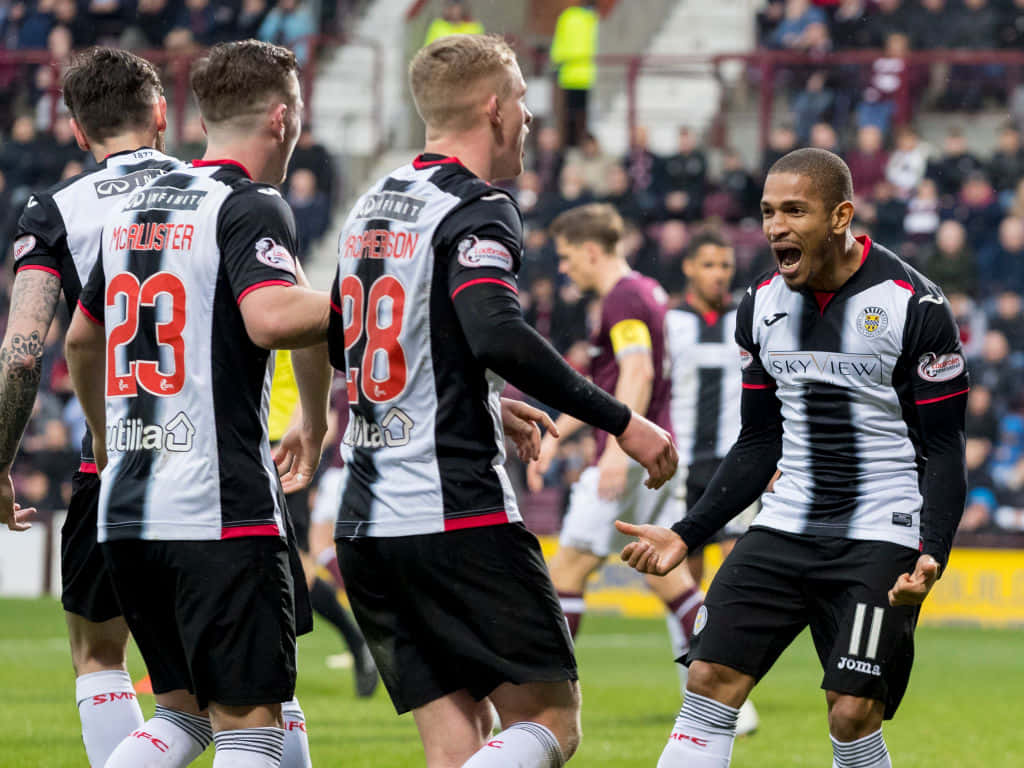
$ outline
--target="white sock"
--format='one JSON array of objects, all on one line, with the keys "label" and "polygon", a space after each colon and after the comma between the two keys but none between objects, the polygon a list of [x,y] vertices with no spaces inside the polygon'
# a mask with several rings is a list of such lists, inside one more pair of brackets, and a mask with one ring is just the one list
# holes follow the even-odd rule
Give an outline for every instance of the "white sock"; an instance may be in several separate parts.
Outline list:
[{"label": "white sock", "polygon": [[76,680],[76,701],[80,715],[83,741],[90,765],[102,768],[118,744],[134,730],[142,725],[144,720],[130,676],[124,670],[105,670],[79,676]]},{"label": "white sock", "polygon": [[[671,645],[673,659],[678,659],[687,654],[689,647],[689,642],[685,636],[678,618],[672,613],[666,615],[666,623]],[[680,695],[685,698],[688,675],[688,668],[680,663],[675,663],[680,683]]]},{"label": "white sock", "polygon": [[170,709],[157,705],[154,715],[122,741],[109,757],[103,768],[181,768],[188,765],[202,753],[212,740],[212,732],[208,718]]},{"label": "white sock", "polygon": [[261,727],[217,732],[214,736],[216,750],[212,768],[279,768],[281,764],[285,734],[284,729],[273,727]]},{"label": "white sock", "polygon": [[281,768],[312,768],[305,716],[296,697],[282,705],[282,715],[285,736],[281,764]]},{"label": "white sock", "polygon": [[730,762],[736,727],[736,722],[739,710],[695,693],[687,692],[673,730],[657,764],[658,768],[727,768]]},{"label": "white sock", "polygon": [[462,768],[536,768],[560,768],[565,763],[560,746],[554,734],[545,726],[532,722],[518,722],[494,736],[464,764]]},{"label": "white sock", "polygon": [[840,742],[830,736],[832,742],[834,758],[833,768],[892,768],[890,757],[880,728],[875,732],[867,736],[851,742]]}]

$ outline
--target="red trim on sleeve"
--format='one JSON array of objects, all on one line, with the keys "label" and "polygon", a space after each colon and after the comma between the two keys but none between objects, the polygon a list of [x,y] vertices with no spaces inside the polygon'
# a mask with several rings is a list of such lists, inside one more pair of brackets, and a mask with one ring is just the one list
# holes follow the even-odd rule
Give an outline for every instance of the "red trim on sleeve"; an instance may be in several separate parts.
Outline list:
[{"label": "red trim on sleeve", "polygon": [[897,279],[898,280],[893,280],[894,284],[909,291],[911,295],[915,295],[916,291],[910,283],[906,281]]},{"label": "red trim on sleeve", "polygon": [[330,305],[332,310],[336,313],[340,315],[344,315],[343,309],[336,304],[331,300]]},{"label": "red trim on sleeve", "polygon": [[61,279],[61,275],[59,271],[55,269],[41,265],[28,264],[17,268],[16,273],[19,273],[26,270],[40,270],[51,274]]},{"label": "red trim on sleeve", "polygon": [[490,513],[469,517],[446,519],[444,522],[444,528],[445,532],[472,528],[483,527],[500,524],[504,524],[509,522],[507,512],[503,510],[498,512]]},{"label": "red trim on sleeve", "polygon": [[94,323],[98,325],[103,326],[104,322],[98,319],[91,313],[89,311],[82,302],[83,301],[79,300],[77,305],[85,316]]},{"label": "red trim on sleeve", "polygon": [[769,389],[774,389],[776,385],[770,384],[754,384],[743,382],[741,388],[746,389],[760,390]]},{"label": "red trim on sleeve", "polygon": [[280,536],[279,530],[277,524],[269,524],[223,528],[222,531],[221,540],[253,536]]},{"label": "red trim on sleeve", "polygon": [[491,283],[500,285],[510,290],[518,296],[518,291],[516,288],[501,280],[496,278],[476,278],[478,279],[471,280],[461,285],[450,295],[453,300],[463,289],[476,284]]},{"label": "red trim on sleeve", "polygon": [[915,405],[920,405],[929,404],[945,400],[968,393],[970,388],[968,387],[958,392],[934,398],[923,400],[915,401]]},{"label": "red trim on sleeve", "polygon": [[95,462],[91,462],[81,461],[78,471],[82,473],[94,474],[98,474],[98,467]]},{"label": "red trim on sleeve", "polygon": [[423,155],[421,154],[414,158],[412,162],[413,167],[417,170],[419,170],[437,165],[452,164],[464,165],[458,157],[452,156],[436,160],[422,160]]},{"label": "red trim on sleeve", "polygon": [[190,161],[193,167],[204,167],[218,165],[233,165],[240,169],[249,179],[253,179],[252,175],[246,167],[237,161],[230,159],[222,158],[224,159],[198,159]]},{"label": "red trim on sleeve", "polygon": [[277,285],[292,286],[295,284],[286,280],[269,280],[254,284],[245,289],[238,297],[237,302],[240,305],[243,299],[251,292],[260,288]]},{"label": "red trim on sleeve", "polygon": [[766,286],[770,284],[774,278],[778,276],[779,272],[776,271],[770,278],[757,285],[756,290],[760,290],[761,288]]}]

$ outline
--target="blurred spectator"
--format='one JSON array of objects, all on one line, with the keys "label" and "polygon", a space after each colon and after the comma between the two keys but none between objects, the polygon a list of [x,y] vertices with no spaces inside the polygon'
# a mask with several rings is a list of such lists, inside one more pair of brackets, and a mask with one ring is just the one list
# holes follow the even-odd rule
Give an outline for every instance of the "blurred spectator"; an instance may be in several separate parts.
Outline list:
[{"label": "blurred spectator", "polygon": [[[188,118],[184,123],[181,143],[177,146],[175,154],[184,161],[201,158],[205,150],[206,138],[200,117],[196,114]],[[295,169],[293,163],[289,170]]]},{"label": "blurred spectator", "polygon": [[1000,221],[998,231],[998,246],[991,262],[979,266],[979,280],[981,284],[981,291],[985,295],[1002,289],[1019,292],[1024,291],[1024,219],[1011,215]]},{"label": "blurred spectator", "polygon": [[704,213],[705,218],[716,217],[732,223],[738,222],[745,218],[757,216],[760,197],[760,188],[753,177],[744,166],[743,158],[736,150],[729,148],[722,152],[722,172],[716,191],[705,200]]},{"label": "blurred spectator", "polygon": [[[276,4],[267,15],[259,28],[258,39],[290,48],[294,53],[300,65],[304,66],[309,63],[309,44],[307,38],[315,34],[316,30],[314,18],[307,5],[300,0],[277,0]],[[187,5],[205,3],[209,0],[186,0]]]},{"label": "blurred spectator", "polygon": [[[551,219],[564,211],[593,201],[594,197],[586,188],[581,170],[577,166],[565,165],[562,169],[557,190],[557,195],[551,203]],[[551,223],[549,219],[546,223]]]},{"label": "blurred spectator", "polygon": [[56,119],[53,128],[52,137],[47,139],[48,146],[46,150],[47,157],[51,160],[48,175],[54,178],[59,177],[67,165],[72,162],[83,164],[88,161],[92,162],[91,155],[80,148],[75,138],[68,117]]},{"label": "blurred spectator", "polygon": [[50,30],[53,25],[53,13],[55,0],[37,0],[33,3],[29,0],[14,4],[15,9],[20,6],[19,12],[12,15],[12,20],[16,20],[18,32],[17,37],[17,48],[25,50],[40,50],[46,48]]},{"label": "blurred spectator", "polygon": [[697,138],[690,127],[684,126],[679,129],[677,152],[663,160],[662,166],[664,191],[669,194],[680,193],[685,196],[681,206],[676,206],[674,212],[689,221],[700,217],[706,192],[708,165],[706,155],[698,145]]},{"label": "blurred spectator", "polygon": [[1002,333],[1009,341],[1014,351],[1024,351],[1024,309],[1020,292],[1008,287],[997,295],[995,303],[994,312],[990,318],[989,327]]},{"label": "blurred spectator", "polygon": [[135,0],[83,0],[87,11],[86,20],[95,35],[96,41],[102,43],[107,42],[114,43],[126,27],[135,9]]},{"label": "blurred spectator", "polygon": [[[997,40],[997,25],[999,20],[995,9],[988,4],[988,0],[963,0],[963,5],[954,21],[951,47],[975,50],[985,50],[995,47]],[[952,109],[976,110],[981,107],[988,88],[994,84],[994,80],[1002,76],[1003,70],[1000,65],[953,65],[950,72],[949,83],[945,98],[945,106]]]},{"label": "blurred spectator", "polygon": [[970,436],[966,442],[967,494],[965,510],[959,526],[959,531],[978,532],[983,531],[992,527],[996,510],[998,505],[994,482],[987,468],[991,445],[988,440]]},{"label": "blurred spectator", "polygon": [[1002,10],[1001,19],[997,25],[998,43],[999,47],[1011,49],[1019,49],[1024,48],[1024,0],[1010,0],[1010,2],[1002,4]]},{"label": "blurred spectator", "polygon": [[642,224],[646,218],[647,212],[638,203],[637,199],[632,192],[632,181],[629,173],[623,165],[617,164],[610,169],[607,186],[607,192],[601,201],[613,205],[627,222],[631,222],[636,225]]},{"label": "blurred spectator", "polygon": [[[571,293],[564,297],[557,292],[553,277],[543,274],[531,283],[528,293],[528,305],[524,313],[525,320],[542,335],[549,339],[558,351],[564,354],[572,344],[587,335],[584,307],[577,294]],[[566,302],[566,297],[575,300]]]},{"label": "blurred spectator", "polygon": [[980,354],[984,341],[984,335],[987,328],[987,318],[977,305],[966,293],[947,291],[946,295],[959,330],[960,338],[966,357],[970,360],[975,358]]},{"label": "blurred spectator", "polygon": [[608,192],[608,178],[613,166],[618,165],[618,160],[605,152],[593,134],[586,133],[579,147],[569,150],[569,161],[579,168],[586,188],[597,197],[604,197]]},{"label": "blurred spectator", "polygon": [[185,23],[179,19],[183,9],[183,0],[138,0],[133,32],[131,37],[141,37],[140,43],[144,47],[162,47],[169,33],[177,26]]},{"label": "blurred spectator", "polygon": [[796,123],[796,129],[799,140],[803,142],[807,141],[813,125],[824,120],[826,113],[832,105],[834,98],[834,93],[827,85],[827,76],[825,70],[817,70],[810,75],[803,90],[797,92],[793,100],[792,109]]},{"label": "blurred spectator", "polygon": [[235,24],[238,39],[257,38],[264,19],[269,12],[268,0],[242,0],[240,9]]},{"label": "blurred spectator", "polygon": [[894,186],[901,196],[908,197],[917,187],[924,176],[928,163],[928,147],[921,142],[916,130],[909,126],[903,126],[896,133],[896,148],[891,154],[886,170],[886,177]]},{"label": "blurred spectator", "polygon": [[787,124],[781,124],[772,129],[769,135],[768,147],[765,149],[762,164],[762,177],[766,176],[771,166],[780,158],[798,146],[798,138],[794,127]]},{"label": "blurred spectator", "polygon": [[953,198],[959,194],[968,176],[983,169],[981,161],[969,151],[967,140],[962,128],[958,126],[952,126],[948,131],[944,143],[942,155],[930,161],[927,166],[926,175],[937,182],[941,196]]},{"label": "blurred spectator", "polygon": [[895,194],[894,187],[887,181],[883,179],[876,184],[873,190],[873,200],[862,207],[863,212],[862,219],[870,225],[872,239],[888,244],[892,249],[899,252],[905,236],[904,223],[907,210],[907,204]]},{"label": "blurred spectator", "polygon": [[84,16],[80,12],[77,0],[55,0],[53,13],[54,21],[57,25],[64,27],[69,31],[72,41],[72,47],[77,48],[87,47],[95,42],[95,31]]},{"label": "blurred spectator", "polygon": [[14,120],[10,137],[0,148],[0,169],[4,174],[11,192],[14,205],[19,206],[26,200],[31,190],[45,186],[55,180],[46,177],[47,161],[45,154],[45,144],[37,135],[33,116],[23,115]]},{"label": "blurred spectator", "polygon": [[861,102],[857,109],[856,117],[858,127],[874,126],[880,129],[883,134],[887,134],[896,108],[896,99],[905,79],[909,77],[905,57],[909,51],[909,38],[905,32],[890,32],[885,38],[885,55],[876,59],[872,64],[869,82],[862,95]]},{"label": "blurred spectator", "polygon": [[832,124],[828,122],[818,122],[811,127],[808,144],[812,147],[828,150],[837,154],[842,154],[837,133]]},{"label": "blurred spectator", "polygon": [[[0,169],[0,263],[4,262],[9,256],[12,232],[20,212],[16,210],[12,203],[10,191],[4,173]],[[0,291],[0,295],[6,296],[6,291]]]},{"label": "blurred spectator", "polygon": [[[289,165],[289,176],[298,169],[309,169],[316,178],[317,189],[325,198],[329,207],[335,203],[335,193],[337,180],[333,158],[324,145],[315,140],[313,133],[313,126],[308,123],[304,123]],[[288,181],[286,179],[285,188],[287,190]]]},{"label": "blurred spectator", "polygon": [[860,49],[873,47],[873,31],[869,20],[869,12],[866,0],[839,0],[831,21],[831,36],[834,46],[837,50]]},{"label": "blurred spectator", "polygon": [[312,247],[325,233],[329,223],[330,211],[326,196],[317,189],[317,180],[312,171],[301,167],[291,174],[289,188],[286,199],[294,212],[300,257],[304,257],[309,254]]},{"label": "blurred spectator", "polygon": [[809,27],[816,24],[824,26],[826,22],[826,17],[822,10],[807,0],[786,0],[783,18],[775,28],[770,41],[772,46],[776,48],[792,50],[805,50],[807,46],[807,38],[806,33]]},{"label": "blurred spectator", "polygon": [[[982,344],[980,359],[974,361],[971,367],[972,375],[972,386],[983,386],[994,392],[998,392],[1008,402],[1014,405],[1020,390],[1019,373],[1012,363],[1010,346],[1004,334],[997,330],[990,330],[985,333]],[[1024,438],[1008,440],[1005,433],[998,440],[1001,447],[1013,443],[1019,448],[1024,446]],[[1015,462],[1020,457],[1015,455],[1007,463]],[[1004,433],[1007,421],[1003,418]]]},{"label": "blurred spectator", "polygon": [[925,178],[918,186],[917,190],[908,202],[906,216],[904,220],[904,229],[908,240],[918,245],[930,242],[937,231],[940,223],[938,189],[934,181]]},{"label": "blurred spectator", "polygon": [[910,30],[913,48],[925,50],[940,48],[947,48],[951,46],[955,25],[950,23],[950,14],[946,6],[946,0],[920,0],[920,6],[913,18],[913,23]]},{"label": "blurred spectator", "polygon": [[868,17],[867,22],[871,31],[871,48],[884,48],[888,37],[893,34],[908,35],[912,26],[912,11],[910,5],[902,0],[878,0],[876,12]]},{"label": "blurred spectator", "polygon": [[668,293],[678,299],[685,289],[685,278],[682,272],[682,264],[690,237],[686,226],[681,220],[671,219],[661,224],[652,243],[638,254],[634,265],[635,269],[656,279]]},{"label": "blurred spectator", "polygon": [[562,141],[558,130],[552,126],[544,126],[539,131],[537,137],[536,148],[533,154],[532,170],[536,172],[540,180],[541,189],[547,191],[554,191],[560,179],[565,158],[562,148]]},{"label": "blurred spectator", "polygon": [[640,210],[648,214],[659,206],[661,185],[661,166],[659,158],[649,149],[647,128],[641,125],[636,125],[631,132],[629,150],[624,161],[630,182],[630,189]]},{"label": "blurred spectator", "polygon": [[985,386],[973,385],[969,393],[966,415],[966,432],[968,437],[984,439],[992,444],[997,440],[999,428],[999,418],[994,406],[992,391]]},{"label": "blurred spectator", "polygon": [[992,265],[995,260],[998,241],[997,233],[1002,215],[995,193],[986,177],[980,172],[975,172],[967,178],[961,190],[959,198],[952,209],[944,209],[944,217],[952,217],[962,222],[966,230],[968,240],[977,257],[977,262],[983,284],[987,275],[992,276]]},{"label": "blurred spectator", "polygon": [[883,130],[876,125],[865,125],[858,129],[856,136],[856,146],[848,152],[845,158],[850,169],[854,190],[873,190],[877,183],[885,179],[885,172],[889,159],[888,153],[883,149],[884,141]]},{"label": "blurred spectator", "polygon": [[429,26],[426,35],[423,45],[428,45],[439,38],[455,34],[483,34],[485,30],[481,23],[472,19],[467,3],[456,0],[448,0],[443,8],[441,16],[434,19]]},{"label": "blurred spectator", "polygon": [[925,258],[923,263],[925,274],[948,294],[955,293],[972,294],[976,283],[976,271],[974,255],[967,242],[966,231],[960,222],[953,220],[942,221],[937,231],[934,248]]},{"label": "blurred spectator", "polygon": [[549,55],[552,65],[557,68],[559,88],[564,92],[564,138],[567,146],[577,146],[587,131],[587,119],[588,97],[596,78],[596,66],[594,58],[598,51],[598,34],[599,20],[595,0],[572,0],[572,4],[558,16]]},{"label": "blurred spectator", "polygon": [[997,141],[997,146],[987,166],[987,174],[997,192],[1006,207],[1015,187],[1024,176],[1024,149],[1021,145],[1020,131],[1013,122],[1007,122],[1000,129]]}]

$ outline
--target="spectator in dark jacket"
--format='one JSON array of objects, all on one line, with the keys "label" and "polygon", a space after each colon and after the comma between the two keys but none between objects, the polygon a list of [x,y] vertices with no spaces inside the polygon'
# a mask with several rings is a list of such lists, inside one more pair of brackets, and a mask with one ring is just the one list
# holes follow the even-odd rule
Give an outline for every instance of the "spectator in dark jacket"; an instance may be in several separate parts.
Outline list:
[{"label": "spectator in dark jacket", "polygon": [[965,229],[959,221],[947,220],[942,222],[937,232],[934,247],[924,261],[926,275],[943,288],[947,294],[956,293],[973,294],[976,282],[976,272],[974,256],[968,244]]},{"label": "spectator in dark jacket", "polygon": [[703,150],[698,146],[697,137],[689,127],[684,126],[679,129],[678,140],[678,152],[664,159],[662,166],[665,193],[680,192],[685,193],[686,201],[683,213],[685,219],[699,218],[706,192],[707,178],[707,159]]},{"label": "spectator in dark jacket", "polygon": [[300,168],[310,170],[316,178],[317,190],[324,195],[329,207],[334,204],[337,179],[333,160],[329,152],[324,145],[316,141],[313,134],[313,126],[307,123],[303,126],[289,165],[289,174]]},{"label": "spectator in dark jacket", "polygon": [[[944,143],[942,155],[929,161],[926,173],[927,177],[935,180],[941,195],[946,198],[952,198],[959,194],[968,176],[983,169],[981,161],[969,151],[966,137],[960,126],[953,126],[948,131]],[[950,200],[943,201],[948,205]]]},{"label": "spectator in dark jacket", "polygon": [[1004,196],[1011,195],[1020,179],[1024,178],[1024,149],[1021,145],[1021,138],[1019,130],[1012,121],[1004,124],[1000,130],[997,142],[997,147],[990,160],[987,167],[987,174],[997,192],[1001,197],[1005,208],[1008,201]]},{"label": "spectator in dark jacket", "polygon": [[294,213],[299,246],[299,256],[305,256],[326,231],[329,223],[330,210],[325,196],[317,190],[316,178],[309,169],[297,169],[291,175],[287,200]]}]

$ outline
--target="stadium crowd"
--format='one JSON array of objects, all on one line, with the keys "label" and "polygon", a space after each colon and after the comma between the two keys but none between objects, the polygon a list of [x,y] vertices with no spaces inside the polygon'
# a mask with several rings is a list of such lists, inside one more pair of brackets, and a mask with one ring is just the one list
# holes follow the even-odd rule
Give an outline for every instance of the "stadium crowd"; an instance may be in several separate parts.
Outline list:
[{"label": "stadium crowd", "polygon": [[[857,226],[901,255],[946,289],[958,319],[973,378],[968,417],[969,497],[961,530],[994,534],[1024,531],[1024,250],[1024,143],[1017,123],[1009,119],[987,143],[974,145],[960,128],[951,128],[940,146],[930,146],[910,124],[896,124],[894,94],[901,81],[953,83],[935,95],[936,103],[971,111],[989,98],[1004,99],[1005,72],[978,66],[947,78],[948,72],[904,72],[898,55],[913,49],[1019,47],[1024,30],[1024,0],[942,0],[812,3],[807,0],[771,0],[757,16],[760,45],[822,54],[861,47],[889,50],[869,67],[814,67],[782,74],[792,97],[791,120],[775,125],[759,166],[752,167],[736,149],[710,150],[695,130],[681,126],[676,153],[662,157],[651,150],[644,126],[635,127],[625,156],[612,156],[588,133],[578,147],[567,148],[553,124],[534,129],[525,172],[514,188],[528,228],[520,294],[526,318],[580,370],[585,370],[596,303],[563,277],[546,227],[563,210],[592,201],[612,202],[628,223],[628,258],[634,268],[657,279],[678,305],[686,289],[681,264],[690,240],[704,230],[719,230],[735,248],[737,268],[734,286],[739,291],[772,263],[758,221],[760,188],[767,167],[798,145],[836,150],[849,162],[857,194]],[[330,28],[361,2],[322,3],[317,12],[304,0],[102,0],[22,0],[0,4],[0,35],[7,50],[47,50],[60,63],[74,47],[113,41],[140,48],[174,51],[247,36],[299,46],[303,37]],[[50,65],[34,66],[28,78],[22,64],[0,63],[0,251],[8,268],[11,230],[30,193],[88,168],[91,159],[78,148],[65,118],[51,123]],[[62,355],[63,316],[48,337],[41,390],[16,469],[17,493],[25,505],[63,509],[70,494],[67,467],[72,466],[84,423]],[[303,250],[327,233],[331,210],[337,201],[337,173],[331,158],[307,125],[292,160],[284,191],[296,215]],[[593,439],[585,432],[564,444],[548,478],[548,490],[526,497],[525,507],[535,530],[557,531],[567,488],[593,457]],[[174,153],[186,159],[198,156],[204,142],[198,119],[191,119]],[[0,318],[6,316],[12,274],[6,268],[0,277]],[[930,98],[921,88],[915,108]]]}]

